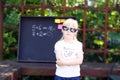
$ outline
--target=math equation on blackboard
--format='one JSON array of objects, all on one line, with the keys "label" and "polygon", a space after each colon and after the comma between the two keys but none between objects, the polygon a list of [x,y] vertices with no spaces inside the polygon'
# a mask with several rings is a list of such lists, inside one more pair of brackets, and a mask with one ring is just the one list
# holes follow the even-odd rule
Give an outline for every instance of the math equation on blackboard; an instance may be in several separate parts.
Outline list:
[{"label": "math equation on blackboard", "polygon": [[53,26],[49,26],[37,25],[32,25],[32,36],[35,37],[35,36],[40,37],[50,37],[54,35],[54,33],[53,32],[57,29]]}]

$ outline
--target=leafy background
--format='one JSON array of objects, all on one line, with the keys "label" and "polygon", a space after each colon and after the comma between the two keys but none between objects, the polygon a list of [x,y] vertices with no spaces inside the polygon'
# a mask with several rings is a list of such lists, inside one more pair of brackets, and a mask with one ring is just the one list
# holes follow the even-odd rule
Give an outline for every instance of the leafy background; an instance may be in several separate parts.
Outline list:
[{"label": "leafy background", "polygon": [[[12,28],[10,28],[11,29],[5,28],[3,30],[3,58],[5,59],[16,60],[17,56],[17,50],[11,49],[12,48],[18,48],[18,39],[19,25],[20,17],[22,16],[21,9],[17,8],[9,8],[5,7],[6,6],[20,6],[22,5],[21,0],[4,0],[4,9],[3,13],[4,15],[4,21],[3,25],[4,27],[8,26]],[[67,9],[66,13],[64,13],[63,8],[64,4],[64,0],[45,0],[46,2],[45,1],[46,6],[50,6],[55,7],[55,9],[49,8],[44,9],[44,10],[40,8],[35,8],[25,9],[24,14],[24,16],[65,16],[76,16],[77,19],[79,23],[79,28],[83,29],[84,17],[84,10],[82,9],[76,9],[78,10],[71,9]],[[108,31],[107,34],[107,57],[105,61],[106,63],[119,62],[120,62],[119,56],[120,58],[120,52],[117,52],[117,50],[120,50],[120,45],[119,47],[120,41],[120,32],[119,30],[117,31]],[[86,21],[86,28],[97,28],[104,29],[105,27],[105,11],[101,11],[91,10],[87,9],[87,11],[86,16],[87,14]],[[87,31],[86,34],[86,49],[95,49],[93,50],[99,49],[104,50],[104,32],[99,30],[95,31]],[[108,28],[111,29],[120,29],[120,11],[114,10],[108,12]],[[104,55],[103,53],[91,52],[86,52],[85,55],[84,62],[104,62]],[[90,2],[88,2],[86,7],[89,8],[93,7],[96,8],[105,8],[106,0],[86,0]],[[84,4],[84,0],[66,0],[66,6],[70,8],[79,6],[83,7],[85,3]],[[43,0],[24,0],[24,6],[42,6],[43,4]],[[109,1],[108,3],[109,7],[115,7],[120,6],[120,2],[115,2],[118,0],[107,0]],[[26,75],[25,80],[35,80],[39,79],[40,80],[39,77],[35,77],[27,76]],[[98,78],[93,78],[95,77],[89,78],[90,77],[85,77],[85,80],[98,80]],[[78,37],[79,40],[82,41],[82,32],[79,32]],[[49,80],[47,76],[46,80]],[[12,27],[16,27],[14,28],[13,29]]]}]

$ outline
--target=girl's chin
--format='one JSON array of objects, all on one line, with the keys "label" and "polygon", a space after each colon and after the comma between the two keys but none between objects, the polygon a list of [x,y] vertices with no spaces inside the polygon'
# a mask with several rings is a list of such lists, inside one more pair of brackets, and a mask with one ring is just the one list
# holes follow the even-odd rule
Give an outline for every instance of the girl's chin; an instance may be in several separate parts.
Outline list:
[{"label": "girl's chin", "polygon": [[73,37],[71,36],[67,36],[66,39],[71,39]]}]

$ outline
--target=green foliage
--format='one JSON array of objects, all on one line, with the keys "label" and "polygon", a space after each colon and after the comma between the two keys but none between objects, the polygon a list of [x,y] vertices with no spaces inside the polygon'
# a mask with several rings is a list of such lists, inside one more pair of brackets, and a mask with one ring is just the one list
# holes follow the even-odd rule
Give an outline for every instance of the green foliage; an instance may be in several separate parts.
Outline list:
[{"label": "green foliage", "polygon": [[24,5],[31,6],[42,5],[43,4],[42,0],[24,0]]},{"label": "green foliage", "polygon": [[21,0],[3,0],[5,1],[5,5],[9,6],[10,5],[20,5],[21,4]]},{"label": "green foliage", "polygon": [[[16,59],[16,51],[15,51],[10,50],[8,49],[12,47],[17,48],[17,41],[18,35],[18,31],[13,30],[9,30],[5,28],[4,30],[3,28],[3,55],[4,53],[3,58],[6,59]],[[4,21],[3,25],[6,26],[18,26],[19,25],[20,15],[21,15],[19,11],[19,10],[14,8],[10,10],[6,8],[4,8]]]},{"label": "green foliage", "polygon": [[103,55],[105,54],[101,53],[87,53],[84,55],[85,57],[84,61],[87,62],[94,62],[95,63],[100,62],[104,62]]},{"label": "green foliage", "polygon": [[91,49],[103,49],[104,48],[103,44],[104,46],[104,37],[103,32],[97,31],[98,32],[92,31],[91,32],[87,32],[86,37],[86,45],[87,43],[86,48]]},{"label": "green foliage", "polygon": [[31,9],[29,9],[25,11],[25,16],[42,16],[44,12],[43,10],[39,9],[33,9],[35,10]]},{"label": "green foliage", "polygon": [[15,59],[16,57],[16,53],[15,55],[16,51],[10,51],[9,48],[12,47],[17,47],[17,41],[15,37],[14,36],[15,33],[12,31],[8,30],[4,30],[3,39],[4,39],[3,46],[3,51],[4,49],[3,55],[4,53],[3,58],[6,59]]},{"label": "green foliage", "polygon": [[46,4],[54,7],[58,7],[63,6],[63,0],[47,0],[46,2],[48,3]]},{"label": "green foliage", "polygon": [[8,8],[4,8],[4,15],[5,13],[4,21],[3,25],[6,26],[18,26],[21,13],[20,15],[20,12],[18,11],[19,10],[14,8],[11,10],[6,9]]},{"label": "green foliage", "polygon": [[108,35],[108,48],[109,52],[114,54],[118,54],[119,53],[114,51],[119,50],[120,50],[120,45],[119,47],[120,41],[120,33],[118,32],[109,32]]},{"label": "green foliage", "polygon": [[73,0],[75,1],[71,0],[67,0],[66,2],[66,6],[69,7],[80,6],[84,6],[84,0]]},{"label": "green foliage", "polygon": [[119,25],[120,21],[120,12],[116,11],[112,11],[109,13],[108,24],[109,22],[109,27],[112,28],[120,28],[120,23]]},{"label": "green foliage", "polygon": [[106,0],[87,0],[88,7],[105,7],[105,6],[106,2],[105,4]]},{"label": "green foliage", "polygon": [[89,28],[104,28],[105,17],[103,16],[105,16],[105,12],[91,11],[87,11],[87,25],[85,25]]},{"label": "green foliage", "polygon": [[115,7],[120,4],[120,1],[118,0],[109,0],[108,2],[109,6]]},{"label": "green foliage", "polygon": [[116,62],[120,62],[119,60],[120,56],[119,54],[117,54],[111,53],[113,54],[108,54],[107,56],[106,63],[111,63]]}]

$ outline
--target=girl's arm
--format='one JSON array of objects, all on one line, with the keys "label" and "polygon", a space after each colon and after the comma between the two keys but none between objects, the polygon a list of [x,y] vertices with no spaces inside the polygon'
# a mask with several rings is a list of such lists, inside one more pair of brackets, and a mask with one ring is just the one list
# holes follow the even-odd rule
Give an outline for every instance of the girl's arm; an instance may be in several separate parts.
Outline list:
[{"label": "girl's arm", "polygon": [[76,58],[70,59],[60,59],[55,62],[60,66],[70,66],[82,64],[83,60],[83,53],[78,53],[80,54],[76,54]]}]

